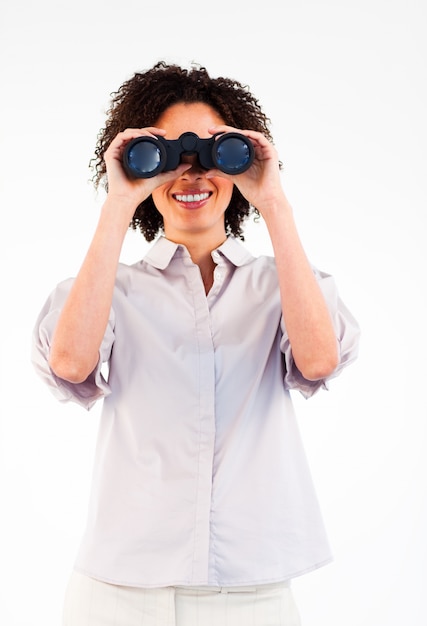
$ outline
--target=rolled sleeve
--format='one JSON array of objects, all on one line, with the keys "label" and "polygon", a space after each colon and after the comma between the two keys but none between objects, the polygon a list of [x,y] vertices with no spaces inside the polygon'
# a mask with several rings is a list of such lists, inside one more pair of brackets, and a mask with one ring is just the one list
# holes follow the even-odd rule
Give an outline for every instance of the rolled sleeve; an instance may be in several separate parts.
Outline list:
[{"label": "rolled sleeve", "polygon": [[315,274],[331,315],[337,340],[337,346],[339,357],[338,365],[331,375],[324,379],[312,380],[305,379],[295,364],[288,335],[282,318],[281,325],[282,329],[281,350],[284,354],[285,366],[285,374],[284,381],[287,389],[300,391],[304,397],[309,398],[321,388],[328,389],[328,382],[339,375],[343,369],[357,358],[360,334],[360,329],[358,323],[340,298],[333,277],[314,268]]},{"label": "rolled sleeve", "polygon": [[46,302],[40,313],[33,331],[31,361],[36,371],[53,394],[61,402],[75,402],[88,410],[99,400],[110,394],[111,390],[102,373],[102,366],[109,360],[114,339],[114,313],[112,309],[104,337],[99,350],[99,359],[96,367],[86,380],[81,383],[74,384],[55,375],[49,365],[49,356],[53,334],[61,311],[72,284],[73,280],[69,279],[58,285]]}]

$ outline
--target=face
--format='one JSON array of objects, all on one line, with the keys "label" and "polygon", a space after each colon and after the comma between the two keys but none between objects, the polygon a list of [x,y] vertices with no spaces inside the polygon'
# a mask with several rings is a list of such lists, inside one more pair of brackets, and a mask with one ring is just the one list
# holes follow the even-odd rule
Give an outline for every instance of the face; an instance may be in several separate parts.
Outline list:
[{"label": "face", "polygon": [[[190,235],[207,235],[217,245],[225,240],[224,214],[232,196],[233,182],[221,177],[206,178],[206,170],[200,167],[195,156],[184,155],[181,160],[191,163],[192,167],[179,177],[157,188],[152,194],[156,207],[163,217],[165,234],[167,238],[183,244]],[[167,139],[176,139],[183,133],[189,131],[196,133],[200,138],[210,138],[209,127],[225,123],[214,109],[203,103],[178,103],[168,108],[156,122],[155,126],[165,129]]]}]

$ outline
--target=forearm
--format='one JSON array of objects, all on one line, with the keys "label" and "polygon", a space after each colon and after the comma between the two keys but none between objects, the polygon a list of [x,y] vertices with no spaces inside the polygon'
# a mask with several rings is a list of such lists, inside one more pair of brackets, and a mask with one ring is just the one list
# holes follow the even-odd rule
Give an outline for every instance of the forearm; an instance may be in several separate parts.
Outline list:
[{"label": "forearm", "polygon": [[175,171],[162,173],[155,177],[144,179],[129,179],[122,168],[122,157],[124,146],[135,137],[146,136],[165,135],[165,130],[151,127],[144,129],[127,129],[116,136],[109,146],[104,155],[107,170],[108,186],[108,196],[103,206],[97,228],[89,249],[62,311],[55,331],[51,348],[49,363],[52,370],[60,377],[75,383],[84,381],[97,365],[99,351],[110,313],[118,263],[124,238],[136,208],[160,185],[175,178],[189,168],[189,164],[180,164]]},{"label": "forearm", "polygon": [[82,382],[93,370],[97,364],[99,350],[109,318],[118,263],[123,242],[129,222],[117,208],[117,201],[107,198],[102,210],[95,234],[59,318],[52,342],[49,361],[50,367],[60,377],[75,383]]},{"label": "forearm", "polygon": [[289,338],[295,363],[305,378],[314,380],[326,377],[335,369],[338,363],[337,343],[331,317],[322,293],[315,277],[300,240],[293,216],[292,209],[284,194],[263,213],[272,242],[278,273],[284,321]]}]

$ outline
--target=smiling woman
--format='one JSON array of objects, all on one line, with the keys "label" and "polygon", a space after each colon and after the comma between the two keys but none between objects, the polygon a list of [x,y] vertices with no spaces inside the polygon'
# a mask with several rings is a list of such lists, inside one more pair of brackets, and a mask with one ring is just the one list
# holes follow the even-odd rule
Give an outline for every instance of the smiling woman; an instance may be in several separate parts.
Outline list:
[{"label": "smiling woman", "polygon": [[[59,400],[73,400],[89,410],[99,399],[104,399],[87,526],[67,593],[63,626],[107,626],[113,612],[124,624],[151,626],[238,626],[297,626],[299,619],[290,588],[291,579],[326,564],[332,556],[298,431],[289,391],[295,389],[309,398],[356,358],[359,333],[357,323],[339,298],[333,279],[309,264],[281,183],[279,160],[260,107],[247,89],[231,79],[212,79],[204,68],[185,69],[159,64],[144,73],[138,73],[118,91],[98,143],[95,162],[97,184],[106,175],[108,193],[91,243],[76,278],[57,285],[41,312],[34,331],[34,366]],[[201,140],[236,132],[250,143],[254,161],[237,175],[202,166],[197,151],[183,151],[175,169],[166,169],[151,177],[129,177],[122,163],[128,144],[140,137],[175,141],[185,133],[194,133]],[[241,244],[243,220],[255,209],[265,219],[275,256],[254,258]],[[158,238],[143,260],[129,267],[118,261],[128,226],[139,227],[148,240]],[[109,366],[108,380],[104,376],[103,363]]]},{"label": "smiling woman", "polygon": [[[247,128],[260,132],[268,139],[272,140],[267,118],[253,95],[236,80],[224,77],[212,79],[204,68],[195,65],[189,70],[176,66],[169,66],[162,62],[142,73],[137,73],[129,80],[123,83],[113,96],[105,127],[101,130],[93,161],[94,171],[94,182],[97,187],[102,181],[108,186],[104,156],[106,150],[118,133],[128,128],[157,126],[158,118],[170,107],[178,103],[204,103],[210,106],[226,124],[240,129]],[[163,227],[162,218],[149,195],[137,208],[132,218],[132,227],[140,230],[148,241],[153,241]],[[236,186],[233,191],[233,197],[225,215],[226,232],[237,237],[243,237],[242,225],[245,219],[253,210]]]}]

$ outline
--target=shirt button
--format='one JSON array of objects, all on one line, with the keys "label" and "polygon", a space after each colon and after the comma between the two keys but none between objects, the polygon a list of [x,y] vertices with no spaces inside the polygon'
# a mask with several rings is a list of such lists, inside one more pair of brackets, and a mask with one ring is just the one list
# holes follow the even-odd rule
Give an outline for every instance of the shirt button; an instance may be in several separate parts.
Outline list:
[{"label": "shirt button", "polygon": [[213,257],[216,259],[219,259],[220,257],[220,255],[218,251],[214,251],[213,253]]},{"label": "shirt button", "polygon": [[222,272],[218,269],[216,269],[214,275],[214,276],[216,280],[220,280],[222,277]]}]

